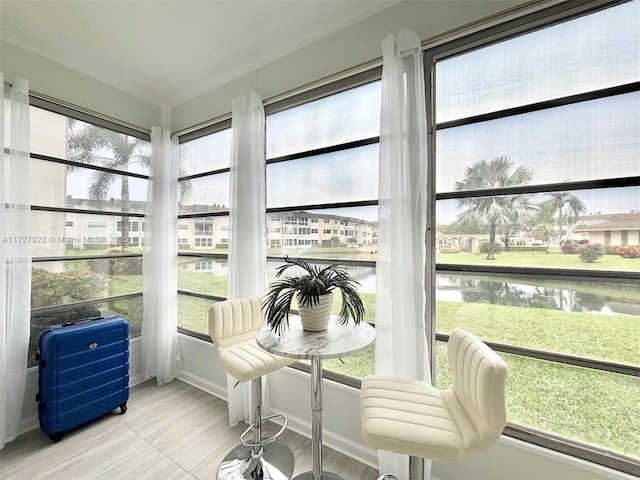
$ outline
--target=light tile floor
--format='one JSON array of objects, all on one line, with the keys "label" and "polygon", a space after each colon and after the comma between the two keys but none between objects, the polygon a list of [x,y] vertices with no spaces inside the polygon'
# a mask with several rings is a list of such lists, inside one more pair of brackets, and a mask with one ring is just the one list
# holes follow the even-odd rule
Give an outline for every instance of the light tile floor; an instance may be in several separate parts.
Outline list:
[{"label": "light tile floor", "polygon": [[[121,415],[118,410],[83,427],[67,433],[60,442],[54,443],[38,429],[27,432],[0,450],[0,480],[67,480],[96,479],[113,480],[120,479],[143,480],[214,480],[220,462],[229,451],[237,445],[240,434],[246,428],[244,424],[229,428],[226,402],[177,380],[158,388],[153,380],[132,388],[126,414]],[[339,475],[345,480],[376,480],[377,471],[346,456],[325,447],[323,451],[323,468]],[[280,439],[292,448],[296,464],[293,476],[311,469],[310,440],[287,430]],[[267,425],[264,430],[267,434],[276,427]]]}]

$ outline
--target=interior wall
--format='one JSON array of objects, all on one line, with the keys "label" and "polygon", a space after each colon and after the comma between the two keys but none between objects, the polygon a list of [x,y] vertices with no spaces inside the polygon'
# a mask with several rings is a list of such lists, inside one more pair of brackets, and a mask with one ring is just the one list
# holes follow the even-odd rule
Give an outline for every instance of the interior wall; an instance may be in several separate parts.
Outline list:
[{"label": "interior wall", "polygon": [[11,82],[18,78],[28,79],[30,90],[98,113],[149,130],[152,126],[161,124],[161,111],[160,107],[110,86],[84,74],[21,48],[5,41],[0,41],[0,70],[4,75],[6,81]]},{"label": "interior wall", "polygon": [[390,34],[395,34],[404,29],[415,30],[421,39],[428,39],[478,20],[526,3],[521,0],[502,0],[472,1],[447,0],[443,1],[402,1],[395,5],[282,58],[263,66],[258,70],[249,73],[179,105],[172,109],[172,131],[179,131],[229,113],[231,109],[231,101],[234,97],[256,91],[265,100],[382,57],[381,42]]}]

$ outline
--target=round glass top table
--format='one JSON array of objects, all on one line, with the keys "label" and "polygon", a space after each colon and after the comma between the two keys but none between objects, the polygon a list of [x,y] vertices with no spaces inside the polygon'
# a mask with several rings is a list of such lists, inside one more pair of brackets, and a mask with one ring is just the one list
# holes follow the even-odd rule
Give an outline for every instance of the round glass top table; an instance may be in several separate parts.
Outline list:
[{"label": "round glass top table", "polygon": [[375,341],[375,330],[372,326],[365,322],[355,327],[352,321],[345,325],[338,323],[336,318],[332,317],[326,330],[319,332],[311,332],[303,330],[298,317],[291,316],[289,320],[289,327],[281,336],[271,331],[269,326],[265,326],[258,331],[256,341],[259,346],[268,352],[290,358],[311,360],[311,400],[312,422],[312,454],[313,470],[298,475],[292,480],[343,480],[338,475],[322,470],[322,359],[337,358],[356,354],[370,347]]}]

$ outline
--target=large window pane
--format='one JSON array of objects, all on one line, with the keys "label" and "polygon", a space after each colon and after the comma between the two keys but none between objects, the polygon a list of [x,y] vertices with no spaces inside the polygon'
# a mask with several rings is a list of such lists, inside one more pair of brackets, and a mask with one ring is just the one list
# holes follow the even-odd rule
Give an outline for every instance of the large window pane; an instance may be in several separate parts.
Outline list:
[{"label": "large window pane", "polygon": [[229,173],[222,173],[194,179],[180,181],[178,187],[181,192],[180,201],[178,206],[179,210],[179,214],[204,213],[210,213],[229,210]]},{"label": "large window pane", "polygon": [[[375,262],[377,251],[377,205],[362,205],[378,202],[378,172],[380,112],[380,82],[376,81],[272,114],[267,117],[266,158],[291,157],[267,164],[266,173],[267,227],[268,255],[275,257],[290,256],[319,260],[318,266],[333,264],[341,265],[360,283],[359,292],[365,308],[365,321],[375,321]],[[359,378],[373,372],[373,348],[355,357],[346,359],[344,363],[329,361],[324,367],[351,377]],[[273,260],[268,262],[269,283],[275,280],[275,270],[282,262]],[[332,314],[339,314],[342,300],[339,293],[333,297]],[[363,146],[345,148],[345,144],[363,140]],[[292,275],[300,274],[293,267],[285,274]],[[348,208],[337,206],[344,203],[356,205]],[[297,309],[295,298],[291,308]],[[318,149],[328,152],[319,154]],[[284,208],[290,211],[276,211]]]},{"label": "large window pane", "polygon": [[178,256],[178,289],[196,293],[226,297],[227,293],[228,263],[227,259],[219,259],[206,257]]},{"label": "large window pane", "polygon": [[74,208],[88,210],[119,211],[131,213],[144,213],[146,204],[148,180],[79,167],[74,167],[47,161],[31,159],[31,182],[32,204],[40,206],[63,208]]},{"label": "large window pane", "polygon": [[[542,193],[538,194],[470,198],[438,201],[436,207],[438,226],[436,234],[438,263],[485,265],[504,265],[525,267],[543,267],[565,269],[587,269],[621,271],[638,271],[637,260],[640,256],[640,187],[627,187]],[[493,259],[489,254],[492,224],[495,228],[495,241],[493,245]]]},{"label": "large window pane", "polygon": [[231,129],[227,129],[180,144],[181,158],[181,168],[179,174],[181,176],[187,176],[230,167],[231,159]]},{"label": "large window pane", "polygon": [[544,279],[516,276],[448,274],[443,273],[436,275],[436,306],[437,332],[448,333],[454,328],[460,327],[473,332],[484,340],[568,355],[640,366],[640,358],[638,354],[638,339],[640,335],[640,285],[633,283],[582,281],[569,281],[556,278]]},{"label": "large window pane", "polygon": [[[150,142],[31,106],[30,110],[31,122],[30,152],[52,159],[31,159],[30,182],[32,196],[31,237],[17,237],[13,232],[2,232],[0,242],[28,242],[32,244],[31,332],[29,360],[33,365],[40,330],[46,326],[84,318],[110,314],[122,315],[129,321],[131,337],[139,335],[142,319],[142,250],[145,229],[144,218],[148,179],[134,177],[128,174],[149,175]],[[68,160],[83,163],[87,167],[64,164]],[[116,215],[106,215],[107,211],[120,213]],[[55,211],[61,209],[73,210],[68,212]]]},{"label": "large window pane", "polygon": [[630,2],[625,4],[521,36],[438,62],[436,72],[437,122],[443,122],[518,106],[638,81],[640,74],[640,3]]},{"label": "large window pane", "polygon": [[96,165],[107,168],[128,172],[148,175],[151,155],[151,143],[147,141],[111,130],[77,120],[69,120],[69,127],[67,137],[67,158],[77,162]]},{"label": "large window pane", "polygon": [[[33,257],[44,257],[66,255],[109,254],[123,252],[141,252],[141,248],[129,250],[133,247],[142,247],[144,240],[144,218],[138,217],[40,211],[33,211],[31,216],[32,220],[32,235],[29,240],[33,245]],[[7,234],[3,236],[2,241],[25,241],[23,239]]]},{"label": "large window pane", "polygon": [[[230,174],[225,172],[179,180],[178,186],[179,195],[178,244],[178,290],[192,293],[193,295],[178,294],[178,326],[201,333],[208,333],[208,308],[215,301],[198,297],[198,295],[211,295],[223,298],[227,296],[227,258],[220,258],[220,254],[227,256],[230,236],[228,215],[219,215],[220,212],[229,213],[229,188]],[[181,144],[181,168],[179,173],[181,177],[200,174],[230,168],[232,131],[228,128]],[[196,253],[204,255],[200,257],[180,255],[180,253]],[[216,254],[215,258],[206,254]],[[205,216],[201,214],[215,214]]]},{"label": "large window pane", "polygon": [[268,254],[312,257],[370,261],[375,260],[377,251],[377,206],[342,208],[271,213],[267,215],[267,234]]},{"label": "large window pane", "polygon": [[40,308],[99,299],[104,297],[125,295],[142,292],[142,256],[135,257],[90,259],[43,262],[37,262],[33,264],[32,277],[31,308]]},{"label": "large window pane", "polygon": [[377,200],[378,184],[377,166],[378,160],[378,144],[290,161],[274,163],[267,166],[267,208],[274,208],[299,205],[307,205],[369,200]]},{"label": "large window pane", "polygon": [[[521,355],[505,355],[509,368],[507,395],[508,421],[532,431],[543,430],[545,438],[562,437],[633,457],[640,458],[638,426],[628,415],[637,417],[639,380],[632,371],[640,365],[637,340],[640,336],[640,287],[638,280],[640,249],[640,188],[637,184],[640,149],[640,95],[636,82],[640,81],[640,1],[635,0],[548,26],[486,46],[470,45],[466,53],[452,43],[452,57],[441,56],[435,67],[436,152],[435,163],[436,203],[436,330],[443,334],[461,326],[487,341],[508,345]],[[436,364],[438,386],[445,389],[450,383],[443,347],[439,346]],[[582,368],[562,364],[568,361],[592,367]],[[594,461],[595,455],[584,450],[584,458]],[[624,95],[611,88],[625,84]],[[510,195],[495,195],[497,189],[506,189]],[[481,115],[501,111],[491,120]],[[455,127],[442,124],[456,119]],[[610,374],[612,369],[629,374]]]},{"label": "large window pane", "polygon": [[270,115],[266,118],[267,134],[267,158],[272,158],[379,136],[380,100],[380,82],[374,82],[369,84]]},{"label": "large window pane", "polygon": [[444,129],[437,131],[437,193],[456,190],[456,182],[462,181],[467,169],[481,161],[503,156],[508,158],[513,164],[513,169],[522,166],[531,170],[532,176],[528,183],[534,185],[633,176],[638,175],[638,159],[640,155],[640,118],[637,114],[640,109],[640,91],[629,94],[595,100],[484,122]]},{"label": "large window pane", "polygon": [[177,299],[178,307],[178,326],[193,331],[203,333],[208,335],[208,315],[209,307],[215,303],[214,300],[179,294]]}]

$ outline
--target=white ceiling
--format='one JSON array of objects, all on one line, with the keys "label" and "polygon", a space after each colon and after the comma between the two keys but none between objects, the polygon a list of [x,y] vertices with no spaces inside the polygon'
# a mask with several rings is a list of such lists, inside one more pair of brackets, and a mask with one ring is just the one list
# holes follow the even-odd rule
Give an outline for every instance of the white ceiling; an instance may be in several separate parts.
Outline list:
[{"label": "white ceiling", "polygon": [[81,72],[158,105],[174,106],[311,43],[390,6],[400,0],[129,0],[123,1],[87,0],[0,0],[0,38],[13,44]]}]

